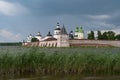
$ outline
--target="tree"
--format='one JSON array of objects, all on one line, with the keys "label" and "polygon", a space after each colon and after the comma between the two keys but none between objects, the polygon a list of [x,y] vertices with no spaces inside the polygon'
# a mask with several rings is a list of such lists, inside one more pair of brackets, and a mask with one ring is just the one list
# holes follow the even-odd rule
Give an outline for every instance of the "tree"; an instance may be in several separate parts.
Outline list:
[{"label": "tree", "polygon": [[108,32],[104,32],[102,36],[103,40],[108,40],[107,33]]},{"label": "tree", "polygon": [[97,31],[98,39],[98,40],[102,40],[103,39],[102,36],[101,31]]},{"label": "tree", "polygon": [[107,34],[108,40],[115,40],[115,32],[111,31],[108,31]]},{"label": "tree", "polygon": [[91,34],[89,32],[88,37],[88,39],[91,39]]},{"label": "tree", "polygon": [[94,32],[92,30],[88,35],[88,39],[93,40],[95,39],[94,34]]},{"label": "tree", "polygon": [[37,42],[40,41],[36,38],[33,38],[32,37],[31,42]]},{"label": "tree", "polygon": [[115,36],[116,41],[117,40],[120,40],[120,34],[119,34]]}]

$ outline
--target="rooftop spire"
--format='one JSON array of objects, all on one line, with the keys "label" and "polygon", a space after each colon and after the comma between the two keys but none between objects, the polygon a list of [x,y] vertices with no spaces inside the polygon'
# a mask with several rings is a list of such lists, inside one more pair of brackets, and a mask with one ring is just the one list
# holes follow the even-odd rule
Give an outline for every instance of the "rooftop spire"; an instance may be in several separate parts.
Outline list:
[{"label": "rooftop spire", "polygon": [[59,28],[60,26],[59,22],[57,22],[57,27],[55,28]]},{"label": "rooftop spire", "polygon": [[60,25],[58,21],[57,23],[55,31],[56,30],[61,30],[60,27]]},{"label": "rooftop spire", "polygon": [[67,34],[67,32],[64,26],[64,23],[63,26],[61,30],[61,34]]}]

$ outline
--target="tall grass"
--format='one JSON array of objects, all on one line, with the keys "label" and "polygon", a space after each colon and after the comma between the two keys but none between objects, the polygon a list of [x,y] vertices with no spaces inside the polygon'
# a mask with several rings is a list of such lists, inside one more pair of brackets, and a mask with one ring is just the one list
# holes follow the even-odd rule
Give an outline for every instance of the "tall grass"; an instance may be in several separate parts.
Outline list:
[{"label": "tall grass", "polygon": [[[113,49],[115,48],[99,48],[101,49],[93,48],[81,48],[83,49],[76,48],[78,49],[74,48],[70,49],[71,48],[55,48],[57,49],[50,48],[46,49],[44,47],[42,52],[41,50],[43,49],[35,48],[29,48],[29,50],[19,51],[14,54],[9,53],[9,51],[5,51],[7,52],[5,53],[0,54],[0,75],[14,75],[31,74],[76,74],[99,75],[113,75],[120,74],[120,53],[119,48]],[[111,50],[116,50],[115,53],[113,53],[114,51]],[[43,51],[46,50],[48,51]]]}]

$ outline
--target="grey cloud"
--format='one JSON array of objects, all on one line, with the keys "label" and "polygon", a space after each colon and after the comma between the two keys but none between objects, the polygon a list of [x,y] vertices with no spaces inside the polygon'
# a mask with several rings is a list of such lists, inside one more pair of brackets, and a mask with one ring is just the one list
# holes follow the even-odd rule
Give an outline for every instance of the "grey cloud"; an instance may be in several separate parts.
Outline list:
[{"label": "grey cloud", "polygon": [[51,0],[47,1],[49,0],[45,0],[41,2],[43,3],[41,5],[42,9],[42,12],[48,15],[51,15],[49,14],[54,15],[52,14],[57,15],[61,15],[66,14],[70,15],[77,14],[79,15],[84,14],[108,14],[113,12],[117,10],[119,10],[120,6],[119,8],[119,3],[120,1],[116,0],[112,1],[114,0]]}]

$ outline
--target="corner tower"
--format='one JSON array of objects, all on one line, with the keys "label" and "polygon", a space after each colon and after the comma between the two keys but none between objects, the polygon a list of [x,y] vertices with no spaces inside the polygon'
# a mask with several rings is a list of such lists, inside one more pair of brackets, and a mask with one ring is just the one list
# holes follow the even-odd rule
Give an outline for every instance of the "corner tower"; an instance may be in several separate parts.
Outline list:
[{"label": "corner tower", "polygon": [[57,47],[69,47],[70,46],[69,41],[69,35],[68,35],[66,30],[64,26],[64,24],[62,28],[61,27],[61,32],[58,36],[57,43]]}]

